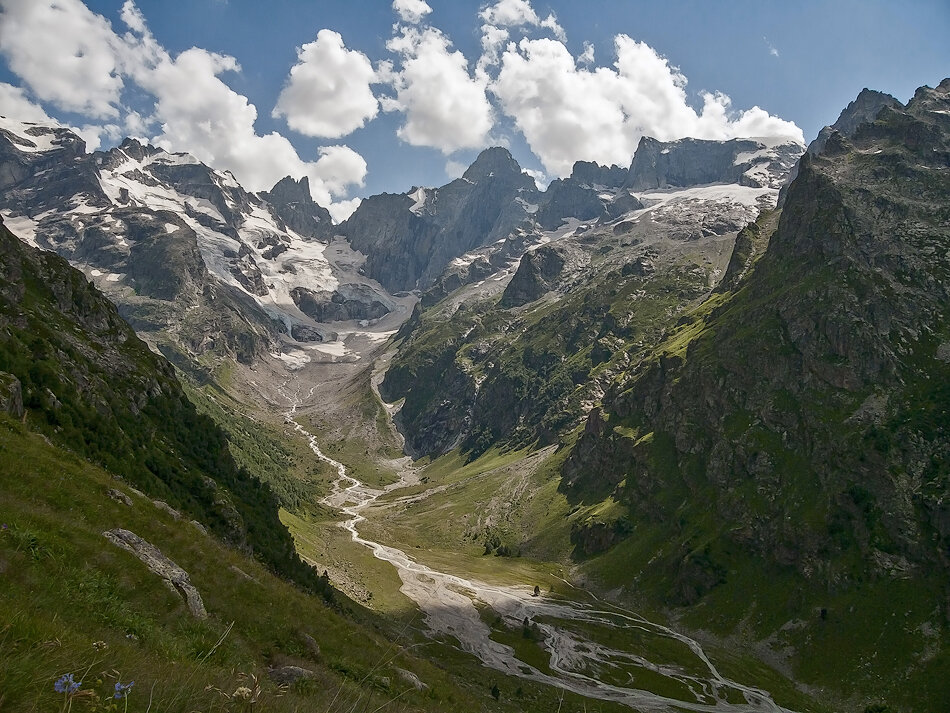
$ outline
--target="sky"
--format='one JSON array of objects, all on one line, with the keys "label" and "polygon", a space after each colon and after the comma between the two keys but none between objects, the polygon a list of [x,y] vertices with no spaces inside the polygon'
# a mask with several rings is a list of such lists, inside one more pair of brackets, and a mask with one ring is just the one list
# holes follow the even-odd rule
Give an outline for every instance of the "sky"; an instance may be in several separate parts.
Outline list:
[{"label": "sky", "polygon": [[933,86],[950,73],[950,3],[945,0],[759,0],[642,2],[631,0],[193,0],[0,0],[0,115],[28,121],[55,121],[78,130],[91,149],[112,147],[128,135],[172,151],[186,151],[219,170],[230,170],[249,190],[266,190],[284,175],[308,176],[314,199],[341,221],[368,195],[441,185],[459,176],[484,147],[505,145],[540,185],[568,174],[577,159],[627,166],[643,134],[670,141],[678,138],[789,137],[808,142],[866,86],[907,101],[921,84]]}]

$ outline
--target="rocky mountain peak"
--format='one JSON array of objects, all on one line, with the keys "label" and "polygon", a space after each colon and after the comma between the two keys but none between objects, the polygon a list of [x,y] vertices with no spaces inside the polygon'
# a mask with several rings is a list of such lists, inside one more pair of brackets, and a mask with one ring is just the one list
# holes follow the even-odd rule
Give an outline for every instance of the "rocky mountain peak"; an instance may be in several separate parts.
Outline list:
[{"label": "rocky mountain peak", "polygon": [[309,179],[305,176],[298,179],[287,176],[276,183],[272,190],[261,195],[270,203],[278,217],[289,227],[305,237],[328,238],[332,231],[332,220],[328,211],[313,201],[310,190]]},{"label": "rocky mountain peak", "polygon": [[118,149],[129,157],[139,161],[142,161],[151,156],[155,156],[163,151],[149,144],[143,144],[138,140],[134,138],[125,138],[119,146]]},{"label": "rocky mountain peak", "polygon": [[309,179],[305,176],[297,180],[290,176],[286,176],[278,181],[268,193],[271,199],[285,204],[294,202],[307,203],[312,202],[309,184]]},{"label": "rocky mountain peak", "polygon": [[509,175],[520,176],[523,170],[507,149],[502,147],[492,147],[482,151],[470,167],[463,173],[463,178],[474,183],[478,183],[488,177]]}]

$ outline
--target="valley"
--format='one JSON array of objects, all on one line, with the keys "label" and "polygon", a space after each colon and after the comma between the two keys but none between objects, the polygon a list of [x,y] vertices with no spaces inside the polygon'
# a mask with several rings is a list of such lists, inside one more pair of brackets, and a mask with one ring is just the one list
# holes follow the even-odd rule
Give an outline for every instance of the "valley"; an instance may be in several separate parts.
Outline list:
[{"label": "valley", "polygon": [[[293,406],[285,417],[318,457],[338,473],[331,492],[320,502],[350,517],[338,523],[356,545],[370,549],[376,558],[394,566],[402,585],[398,589],[422,611],[427,636],[454,640],[461,649],[476,656],[483,665],[509,675],[568,690],[586,697],[619,702],[641,711],[666,711],[672,706],[691,711],[784,711],[765,690],[745,686],[724,677],[696,641],[595,597],[565,580],[562,567],[537,561],[479,564],[475,558],[429,547],[410,556],[399,547],[365,538],[361,530],[379,531],[372,522],[389,504],[410,501],[423,507],[432,489],[409,495],[402,494],[420,484],[419,471],[405,463],[398,480],[381,488],[371,488],[349,474],[346,465],[322,453],[316,437],[296,422],[305,369],[294,376]],[[321,400],[320,386],[312,386],[303,401]],[[488,576],[494,584],[470,578],[474,570]],[[424,561],[438,563],[439,570],[426,565]],[[541,583],[512,585],[512,581]]]},{"label": "valley", "polygon": [[[487,148],[449,184],[369,197],[342,223],[313,201],[306,179],[283,178],[268,191],[247,191],[230,173],[134,139],[88,154],[79,136],[63,127],[0,118],[0,347],[0,455],[14,477],[3,481],[0,574],[14,596],[1,610],[14,622],[1,629],[0,671],[15,709],[41,711],[53,696],[17,657],[35,644],[64,647],[30,592],[58,611],[78,596],[117,669],[160,660],[167,711],[204,707],[241,708],[227,689],[238,670],[287,712],[316,702],[327,710],[460,710],[811,713],[924,710],[950,695],[950,479],[950,271],[949,267],[950,80],[922,89],[906,104],[867,89],[808,148],[792,137],[641,140],[629,168],[582,161],[542,191],[504,147]],[[159,592],[139,566],[99,541],[120,526],[183,563],[209,604],[201,623],[182,624],[181,589]],[[83,627],[71,625],[61,660],[86,660]],[[167,692],[184,680],[192,701]]]}]

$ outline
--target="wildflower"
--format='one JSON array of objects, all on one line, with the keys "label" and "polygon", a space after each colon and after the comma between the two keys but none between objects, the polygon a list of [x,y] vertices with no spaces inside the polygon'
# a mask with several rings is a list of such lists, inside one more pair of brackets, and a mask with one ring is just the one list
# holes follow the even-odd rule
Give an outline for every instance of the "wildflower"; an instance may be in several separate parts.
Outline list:
[{"label": "wildflower", "polygon": [[99,651],[106,649],[109,645],[104,641],[99,640],[92,644],[93,648]]},{"label": "wildflower", "polygon": [[115,689],[114,698],[118,699],[127,697],[130,690],[134,685],[135,681],[133,680],[126,684],[119,682],[115,682]]},{"label": "wildflower", "polygon": [[241,686],[236,689],[232,697],[237,698],[244,700],[250,700],[252,693],[251,689],[245,686]]},{"label": "wildflower", "polygon": [[74,681],[73,673],[62,675],[54,684],[54,690],[59,693],[70,695],[76,692],[81,687],[81,682]]}]

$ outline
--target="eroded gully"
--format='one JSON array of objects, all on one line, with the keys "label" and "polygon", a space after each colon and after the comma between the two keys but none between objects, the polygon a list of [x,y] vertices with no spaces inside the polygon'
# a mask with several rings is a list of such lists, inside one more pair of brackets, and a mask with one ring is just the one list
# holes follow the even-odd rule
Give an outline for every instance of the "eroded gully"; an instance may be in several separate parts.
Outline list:
[{"label": "eroded gully", "polygon": [[[315,456],[335,468],[338,475],[331,493],[321,502],[347,515],[339,525],[349,532],[353,542],[370,549],[375,557],[394,566],[403,584],[399,590],[420,608],[430,635],[454,638],[462,650],[474,655],[486,666],[506,674],[571,691],[586,697],[622,703],[645,712],[681,710],[722,713],[791,713],[775,703],[767,692],[723,677],[696,641],[671,629],[649,621],[635,613],[603,602],[587,603],[534,595],[533,588],[490,584],[433,569],[412,559],[403,550],[361,537],[358,527],[366,518],[361,513],[383,495],[416,482],[408,475],[383,489],[373,489],[348,474],[346,466],[323,453],[315,437],[295,421],[300,394],[287,396],[293,406],[285,415],[288,423],[307,440]],[[476,605],[491,608],[510,627],[518,631],[526,619],[536,624],[542,635],[541,645],[549,656],[548,671],[542,671],[517,658],[514,649],[490,638],[491,630],[483,620]],[[688,650],[689,664],[651,661],[646,655],[605,645],[580,632],[599,628],[630,629],[633,634],[670,639]],[[637,688],[638,671],[665,678],[686,695],[674,698]]]}]

